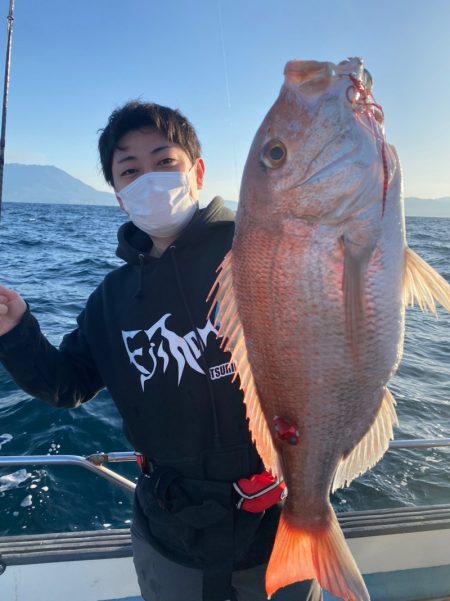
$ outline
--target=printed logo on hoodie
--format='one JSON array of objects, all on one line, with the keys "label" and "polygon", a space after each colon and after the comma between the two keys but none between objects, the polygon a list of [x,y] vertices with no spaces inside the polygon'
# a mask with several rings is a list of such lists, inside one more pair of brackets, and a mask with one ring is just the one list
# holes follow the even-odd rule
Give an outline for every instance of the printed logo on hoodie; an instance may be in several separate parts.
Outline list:
[{"label": "printed logo on hoodie", "polygon": [[[148,329],[142,330],[122,331],[123,341],[131,363],[139,371],[141,387],[143,391],[146,382],[152,378],[160,365],[164,374],[171,361],[176,361],[178,368],[178,384],[179,384],[185,368],[189,367],[201,374],[205,373],[199,362],[203,348],[206,348],[208,336],[212,333],[216,339],[218,332],[209,319],[204,328],[197,328],[197,334],[193,330],[182,337],[168,328],[166,323],[171,314],[166,314]],[[224,366],[210,367],[210,378],[215,379],[229,375],[235,372],[235,367],[232,363],[227,370]]]}]

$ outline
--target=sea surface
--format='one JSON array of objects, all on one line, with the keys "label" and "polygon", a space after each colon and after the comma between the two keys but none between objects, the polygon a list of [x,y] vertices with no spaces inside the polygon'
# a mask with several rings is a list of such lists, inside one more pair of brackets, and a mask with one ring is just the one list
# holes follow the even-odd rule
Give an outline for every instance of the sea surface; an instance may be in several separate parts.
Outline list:
[{"label": "sea surface", "polygon": [[[115,253],[117,228],[124,220],[124,214],[116,207],[8,203],[4,205],[0,226],[0,282],[20,292],[30,305],[44,332],[53,344],[58,345],[63,334],[74,328],[76,316],[82,310],[89,295],[107,273],[121,264]],[[130,523],[132,510],[131,494],[78,467],[64,466],[44,467],[30,465],[26,467],[0,468],[0,535],[8,535],[127,527]],[[0,455],[87,455],[92,453],[131,450],[121,430],[121,420],[108,393],[104,390],[93,400],[74,410],[55,409],[30,397],[18,389],[6,371],[0,365]],[[400,424],[395,433],[397,439],[450,437],[450,316],[441,309],[438,318],[415,309],[408,309],[404,360],[389,386],[397,401]],[[450,449],[427,450],[390,450],[375,468],[332,497],[337,511],[450,503]],[[409,245],[450,281],[450,218],[408,218],[407,223]],[[135,464],[110,465],[132,480],[138,476]]]}]

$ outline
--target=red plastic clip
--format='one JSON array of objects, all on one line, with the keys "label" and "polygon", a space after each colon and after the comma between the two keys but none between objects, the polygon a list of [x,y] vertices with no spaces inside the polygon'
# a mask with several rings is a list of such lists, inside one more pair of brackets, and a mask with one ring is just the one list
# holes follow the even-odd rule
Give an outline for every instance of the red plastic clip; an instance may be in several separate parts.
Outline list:
[{"label": "red plastic clip", "polygon": [[136,452],[135,454],[136,462],[141,471],[144,471],[145,464],[146,462],[146,458],[141,454]]}]

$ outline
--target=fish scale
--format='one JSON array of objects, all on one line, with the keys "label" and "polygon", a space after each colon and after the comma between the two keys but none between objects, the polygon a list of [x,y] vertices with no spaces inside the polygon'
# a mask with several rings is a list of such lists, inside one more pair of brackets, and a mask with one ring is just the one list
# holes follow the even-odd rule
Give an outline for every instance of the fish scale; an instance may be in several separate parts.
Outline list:
[{"label": "fish scale", "polygon": [[395,402],[385,385],[397,368],[402,354],[405,303],[415,302],[434,311],[435,299],[450,311],[450,285],[406,246],[399,160],[393,147],[386,143],[380,105],[373,100],[361,59],[350,59],[337,65],[313,61],[290,61],[285,67],[285,81],[279,96],[255,135],[244,170],[232,249],[225,258],[213,292],[219,308],[216,321],[226,349],[230,351],[240,377],[251,432],[266,468],[285,478],[288,490],[266,575],[266,589],[269,596],[282,587],[301,580],[316,578],[324,589],[347,601],[369,601],[369,594],[346,543],[329,500],[330,491],[347,484],[374,465],[386,451],[396,423]]}]

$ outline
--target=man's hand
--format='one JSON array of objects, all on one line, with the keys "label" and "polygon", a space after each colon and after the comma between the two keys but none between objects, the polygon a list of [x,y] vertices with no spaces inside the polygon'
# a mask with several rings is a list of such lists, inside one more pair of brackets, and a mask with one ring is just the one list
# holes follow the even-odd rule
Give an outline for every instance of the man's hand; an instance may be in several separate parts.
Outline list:
[{"label": "man's hand", "polygon": [[14,328],[19,323],[27,308],[27,305],[20,295],[14,291],[0,285],[0,336],[5,334]]}]

